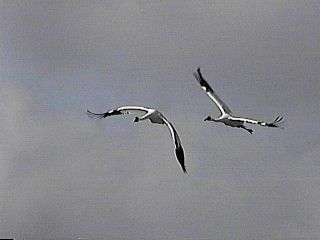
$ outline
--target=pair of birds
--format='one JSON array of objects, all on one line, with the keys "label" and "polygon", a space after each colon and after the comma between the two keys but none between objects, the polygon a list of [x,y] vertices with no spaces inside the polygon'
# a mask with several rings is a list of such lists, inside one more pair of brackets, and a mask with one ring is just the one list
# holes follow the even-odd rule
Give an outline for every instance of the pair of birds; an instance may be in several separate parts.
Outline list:
[{"label": "pair of birds", "polygon": [[[128,114],[134,114],[141,115],[134,118],[134,122],[142,121],[148,119],[153,123],[160,124],[165,124],[169,130],[175,146],[175,151],[178,163],[179,163],[184,173],[187,173],[184,160],[184,153],[180,138],[177,132],[172,124],[162,113],[155,109],[139,106],[123,106],[118,108],[108,111],[104,113],[94,113],[88,110],[87,109],[87,113],[90,118],[95,118],[102,119],[110,116]],[[248,123],[253,124],[257,124],[261,126],[272,127],[280,127],[279,124],[283,121],[283,117],[279,116],[271,123],[255,120],[250,118],[238,117],[232,115],[232,111],[230,109],[218,96],[215,92],[205,80],[201,73],[200,68],[197,68],[197,72],[194,72],[194,76],[199,83],[201,87],[205,92],[209,98],[213,101],[220,110],[221,114],[218,118],[213,118],[209,116],[203,120],[206,121],[221,122],[228,126],[234,127],[241,128],[247,131],[251,134],[253,133],[253,130],[246,127],[245,124]]]}]

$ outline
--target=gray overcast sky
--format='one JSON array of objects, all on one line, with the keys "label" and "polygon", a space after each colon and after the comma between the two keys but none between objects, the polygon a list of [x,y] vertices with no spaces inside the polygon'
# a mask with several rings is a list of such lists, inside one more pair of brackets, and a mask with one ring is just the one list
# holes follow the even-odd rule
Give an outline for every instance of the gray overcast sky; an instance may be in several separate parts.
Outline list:
[{"label": "gray overcast sky", "polygon": [[[267,239],[320,239],[320,80],[320,1],[255,1],[251,0],[233,1],[116,1],[0,1],[0,126],[0,238],[33,239],[73,239],[80,237],[91,239]],[[172,143],[166,127],[143,122],[134,124],[131,117],[115,117],[99,122],[87,119],[86,108],[98,112],[127,104],[148,106],[157,108],[172,121],[179,133],[184,147],[188,174],[183,174],[175,159]],[[216,116],[219,112],[201,90],[192,74],[199,65],[202,69],[203,75],[236,114],[269,121],[281,113],[286,119],[285,130],[254,127],[254,136],[242,130],[202,121],[208,115]]]}]

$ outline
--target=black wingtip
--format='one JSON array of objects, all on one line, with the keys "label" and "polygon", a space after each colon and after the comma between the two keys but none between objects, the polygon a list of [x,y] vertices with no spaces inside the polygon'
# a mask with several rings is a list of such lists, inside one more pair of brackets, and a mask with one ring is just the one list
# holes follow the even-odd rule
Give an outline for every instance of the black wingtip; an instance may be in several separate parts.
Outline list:
[{"label": "black wingtip", "polygon": [[92,112],[91,111],[87,109],[86,113],[89,118],[94,119],[94,118],[97,119],[101,119],[105,117],[105,115],[104,114],[100,114]]},{"label": "black wingtip", "polygon": [[96,114],[87,109],[86,113],[89,118],[92,118],[92,116],[96,115]]},{"label": "black wingtip", "polygon": [[196,71],[194,72],[193,73],[193,74],[197,81],[198,80],[200,83],[200,77],[201,79],[200,75],[201,77],[200,67],[197,67]]},{"label": "black wingtip", "polygon": [[203,79],[203,77],[201,72],[200,65],[197,69],[197,73],[198,73],[201,79]]},{"label": "black wingtip", "polygon": [[175,149],[176,156],[178,161],[181,166],[182,169],[184,173],[187,173],[187,171],[185,167],[184,160],[184,152],[182,147],[181,146]]}]

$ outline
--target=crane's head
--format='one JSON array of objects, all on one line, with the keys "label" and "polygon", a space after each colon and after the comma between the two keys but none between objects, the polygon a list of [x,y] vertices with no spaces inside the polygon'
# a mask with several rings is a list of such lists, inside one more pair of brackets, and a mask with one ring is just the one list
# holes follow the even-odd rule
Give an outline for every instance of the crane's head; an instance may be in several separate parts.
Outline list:
[{"label": "crane's head", "polygon": [[214,119],[210,116],[207,117],[203,120],[206,121],[215,121],[215,119]]}]

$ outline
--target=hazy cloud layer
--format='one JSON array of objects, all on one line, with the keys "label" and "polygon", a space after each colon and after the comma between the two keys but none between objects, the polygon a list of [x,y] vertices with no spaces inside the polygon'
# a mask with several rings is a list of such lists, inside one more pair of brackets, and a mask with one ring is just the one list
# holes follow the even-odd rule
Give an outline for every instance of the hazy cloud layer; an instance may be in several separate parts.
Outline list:
[{"label": "hazy cloud layer", "polygon": [[[2,129],[0,140],[0,237],[14,237],[18,239],[110,238],[119,239],[318,239],[320,235],[320,163],[320,130],[318,126],[320,99],[319,1],[155,1],[70,1],[66,2],[46,1],[0,1],[0,8],[0,122]],[[280,113],[287,119],[284,130],[253,127],[254,135],[218,124],[203,123],[203,119],[209,114],[216,116],[218,111],[197,85],[191,73],[200,65],[203,74],[235,113],[270,121]],[[132,123],[132,117],[115,117],[98,123],[87,118],[84,110],[102,111],[125,104],[139,104],[158,108],[172,121],[180,134],[185,151],[188,174],[184,175],[175,159],[174,151],[168,130],[164,126],[152,125],[148,122]]]}]

